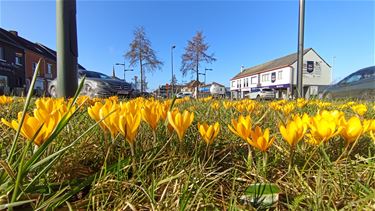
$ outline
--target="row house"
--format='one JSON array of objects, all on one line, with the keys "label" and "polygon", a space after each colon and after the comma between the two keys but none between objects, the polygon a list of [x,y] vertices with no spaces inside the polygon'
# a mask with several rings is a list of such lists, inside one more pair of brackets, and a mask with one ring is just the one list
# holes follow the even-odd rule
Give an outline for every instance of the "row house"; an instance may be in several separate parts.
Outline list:
[{"label": "row house", "polygon": [[15,94],[21,95],[25,86],[25,53],[24,48],[18,43],[13,40],[9,35],[9,33],[4,33],[5,30],[0,28],[0,95],[5,94],[9,94],[12,92]]},{"label": "row house", "polygon": [[[237,99],[243,98],[249,93],[256,88],[269,88],[274,89],[276,98],[281,98],[285,99],[291,97],[292,89],[296,89],[297,75],[297,52],[256,66],[244,69],[242,67],[240,72],[230,80],[230,85],[231,97]],[[304,50],[303,55],[303,84],[304,96],[308,98],[310,97],[317,96],[319,92],[328,86],[331,82],[331,77],[332,77],[330,65],[311,48],[309,48]]]},{"label": "row house", "polygon": [[[32,42],[18,35],[17,31],[10,31],[0,28],[0,80],[5,81],[3,78],[7,78],[7,83],[1,82],[10,89],[21,87],[28,90],[39,60],[41,60],[40,66],[40,70],[38,73],[36,82],[34,88],[41,93],[45,93],[47,91],[48,83],[57,77],[57,55],[55,51],[42,44]],[[1,63],[6,63],[4,61],[10,66],[14,67],[13,69],[1,70]],[[78,69],[86,70],[82,65],[78,65]],[[3,62],[2,62],[1,58],[4,57]],[[0,89],[2,85],[0,81]],[[4,56],[10,56],[7,58]]]}]

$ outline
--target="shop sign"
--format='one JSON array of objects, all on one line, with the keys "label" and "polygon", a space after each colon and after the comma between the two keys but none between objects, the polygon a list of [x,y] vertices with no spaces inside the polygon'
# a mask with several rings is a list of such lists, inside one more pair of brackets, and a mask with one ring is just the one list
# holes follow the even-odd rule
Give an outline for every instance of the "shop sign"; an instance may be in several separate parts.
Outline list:
[{"label": "shop sign", "polygon": [[307,61],[307,71],[308,73],[312,73],[314,70],[314,61]]},{"label": "shop sign", "polygon": [[271,81],[273,84],[276,80],[276,72],[272,72],[271,75]]}]

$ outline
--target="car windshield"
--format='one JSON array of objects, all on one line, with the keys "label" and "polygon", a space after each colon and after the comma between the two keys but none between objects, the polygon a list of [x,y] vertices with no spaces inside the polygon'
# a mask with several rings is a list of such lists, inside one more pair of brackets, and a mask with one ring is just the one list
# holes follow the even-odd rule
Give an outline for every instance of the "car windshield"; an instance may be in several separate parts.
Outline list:
[{"label": "car windshield", "polygon": [[262,91],[266,91],[270,92],[274,90],[270,89],[262,89]]},{"label": "car windshield", "polygon": [[82,71],[82,75],[84,75],[88,78],[95,78],[106,79],[110,79],[112,78],[104,74],[98,72],[88,71],[84,71],[83,73]]}]

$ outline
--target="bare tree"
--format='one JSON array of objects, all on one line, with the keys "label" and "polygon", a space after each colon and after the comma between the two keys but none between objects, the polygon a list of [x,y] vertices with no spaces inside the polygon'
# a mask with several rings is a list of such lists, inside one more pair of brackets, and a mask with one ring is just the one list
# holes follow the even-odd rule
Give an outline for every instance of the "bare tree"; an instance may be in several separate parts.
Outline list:
[{"label": "bare tree", "polygon": [[133,41],[129,44],[130,50],[125,54],[125,58],[130,59],[130,66],[135,66],[139,65],[140,70],[140,74],[141,92],[145,92],[144,81],[145,77],[144,76],[144,70],[153,71],[157,69],[160,69],[163,64],[160,60],[156,57],[155,52],[151,47],[151,42],[146,36],[145,31],[143,27],[136,27],[134,31],[134,37]]},{"label": "bare tree", "polygon": [[209,45],[203,41],[205,38],[202,31],[198,31],[194,37],[190,41],[189,39],[188,44],[186,48],[185,47],[185,52],[182,56],[182,62],[181,71],[185,77],[189,71],[195,72],[196,74],[197,87],[195,87],[196,97],[197,98],[198,98],[198,94],[199,74],[199,69],[201,62],[211,63],[217,60],[214,58],[214,54],[209,54],[205,52],[209,49]]}]

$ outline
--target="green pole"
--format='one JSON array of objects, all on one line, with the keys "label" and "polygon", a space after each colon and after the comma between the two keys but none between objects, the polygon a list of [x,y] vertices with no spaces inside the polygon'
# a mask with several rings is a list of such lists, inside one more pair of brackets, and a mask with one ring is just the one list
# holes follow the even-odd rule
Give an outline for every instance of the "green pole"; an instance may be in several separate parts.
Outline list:
[{"label": "green pole", "polygon": [[73,97],[78,87],[77,68],[78,67],[77,62],[78,53],[77,44],[77,38],[76,15],[76,0],[56,0],[56,16],[57,38],[57,93],[58,97],[64,97],[66,98]]}]

